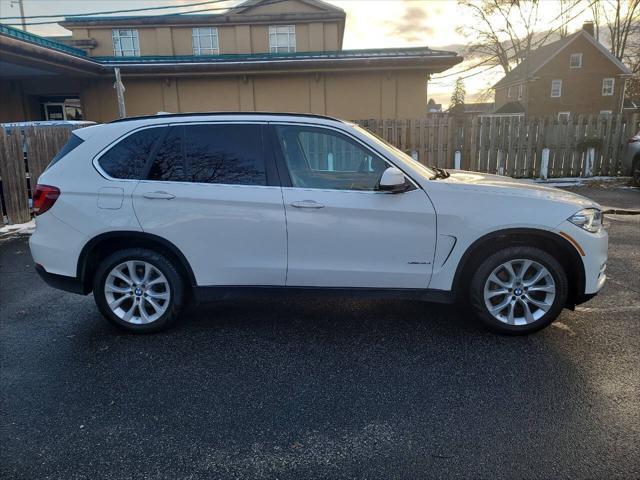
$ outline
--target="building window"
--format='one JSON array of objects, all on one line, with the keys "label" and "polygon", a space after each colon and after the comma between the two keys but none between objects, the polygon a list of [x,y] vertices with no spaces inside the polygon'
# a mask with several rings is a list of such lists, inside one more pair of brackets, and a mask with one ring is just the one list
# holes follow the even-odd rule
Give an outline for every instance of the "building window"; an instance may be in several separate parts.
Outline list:
[{"label": "building window", "polygon": [[116,56],[140,56],[139,42],[138,31],[134,29],[112,29],[113,48],[114,54]]},{"label": "building window", "polygon": [[612,96],[614,93],[614,86],[615,82],[614,78],[605,78],[604,80],[603,78],[602,89],[602,95],[605,96]]},{"label": "building window", "polygon": [[296,52],[296,46],[295,25],[278,25],[278,26],[269,26],[269,45],[271,53],[290,52]]},{"label": "building window", "polygon": [[577,69],[582,68],[582,62],[583,54],[581,53],[575,53],[570,55],[570,68],[573,69]]},{"label": "building window", "polygon": [[218,55],[219,53],[218,32],[216,27],[194,27],[192,31],[192,35],[193,55]]},{"label": "building window", "polygon": [[559,112],[558,115],[558,121],[561,122],[568,122],[570,118],[570,113],[569,111],[565,111],[563,112]]},{"label": "building window", "polygon": [[601,116],[608,116],[612,115],[612,110],[601,110],[599,114]]},{"label": "building window", "polygon": [[524,86],[525,85],[522,84],[518,85],[518,100],[521,100],[523,98],[523,94]]},{"label": "building window", "polygon": [[552,80],[551,85],[551,96],[552,98],[556,98],[561,97],[562,89],[562,80]]}]

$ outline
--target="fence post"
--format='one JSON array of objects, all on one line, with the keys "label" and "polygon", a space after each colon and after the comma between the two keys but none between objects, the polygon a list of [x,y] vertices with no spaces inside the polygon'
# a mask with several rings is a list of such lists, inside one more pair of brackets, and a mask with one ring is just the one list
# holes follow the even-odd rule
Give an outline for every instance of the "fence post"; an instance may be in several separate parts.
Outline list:
[{"label": "fence post", "polygon": [[504,150],[500,149],[497,152],[497,171],[498,175],[504,175]]},{"label": "fence post", "polygon": [[544,180],[548,178],[549,156],[550,152],[549,148],[544,148],[542,151],[541,157],[540,174],[540,178]]},{"label": "fence post", "polygon": [[461,152],[460,150],[456,150],[454,154],[454,169],[459,170],[461,169]]},{"label": "fence post", "polygon": [[588,147],[586,153],[584,170],[583,171],[583,177],[589,177],[593,175],[593,169],[595,157],[595,147]]}]

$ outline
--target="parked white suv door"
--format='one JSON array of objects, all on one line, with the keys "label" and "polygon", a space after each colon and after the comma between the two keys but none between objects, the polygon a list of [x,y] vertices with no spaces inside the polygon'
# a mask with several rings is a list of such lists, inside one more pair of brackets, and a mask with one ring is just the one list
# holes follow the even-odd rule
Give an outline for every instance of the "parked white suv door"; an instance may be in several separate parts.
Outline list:
[{"label": "parked white suv door", "polygon": [[167,133],[157,149],[146,178],[140,181],[133,194],[134,209],[144,231],[158,236],[171,242],[184,254],[192,268],[198,285],[258,285],[285,286],[286,262],[286,227],[281,192],[271,168],[270,152],[265,152],[262,139],[263,124],[203,123],[174,125],[167,128]]},{"label": "parked white suv door", "polygon": [[380,191],[377,187],[383,172],[392,165],[361,143],[333,129],[300,125],[284,125],[274,125],[280,158],[279,170],[283,179],[283,196],[287,220],[288,242],[287,286],[410,288],[427,288],[430,278],[435,247],[436,223],[435,211],[426,193],[407,180],[406,191],[395,193]]}]

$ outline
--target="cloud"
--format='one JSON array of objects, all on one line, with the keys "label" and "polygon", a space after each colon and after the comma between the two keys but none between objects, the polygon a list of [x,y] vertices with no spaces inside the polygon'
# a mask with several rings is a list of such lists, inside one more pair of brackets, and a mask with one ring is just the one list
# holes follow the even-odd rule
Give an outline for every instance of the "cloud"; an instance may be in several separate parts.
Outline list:
[{"label": "cloud", "polygon": [[425,38],[429,37],[434,33],[434,29],[427,24],[430,18],[426,5],[423,4],[419,6],[412,2],[407,1],[403,1],[404,9],[403,15],[386,23],[391,27],[391,35],[398,36],[407,41],[412,42],[422,41],[424,43]]}]

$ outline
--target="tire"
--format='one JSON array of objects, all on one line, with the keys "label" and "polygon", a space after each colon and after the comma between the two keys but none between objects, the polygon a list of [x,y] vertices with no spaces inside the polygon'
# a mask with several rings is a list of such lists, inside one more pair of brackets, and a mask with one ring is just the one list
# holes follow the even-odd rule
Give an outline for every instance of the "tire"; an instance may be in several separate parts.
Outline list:
[{"label": "tire", "polygon": [[[513,246],[501,250],[485,259],[476,270],[471,279],[469,295],[470,304],[478,319],[495,332],[513,335],[522,335],[535,332],[551,324],[560,314],[566,303],[568,292],[568,283],[567,276],[562,266],[553,256],[538,248],[525,246]],[[522,270],[526,265],[526,271],[522,277]],[[492,306],[493,314],[488,308]]]},{"label": "tire", "polygon": [[132,248],[113,253],[101,262],[94,277],[93,289],[95,302],[102,315],[112,324],[127,331],[138,333],[149,333],[163,330],[176,320],[182,308],[184,296],[184,282],[176,268],[166,257],[152,250],[141,248]]}]

